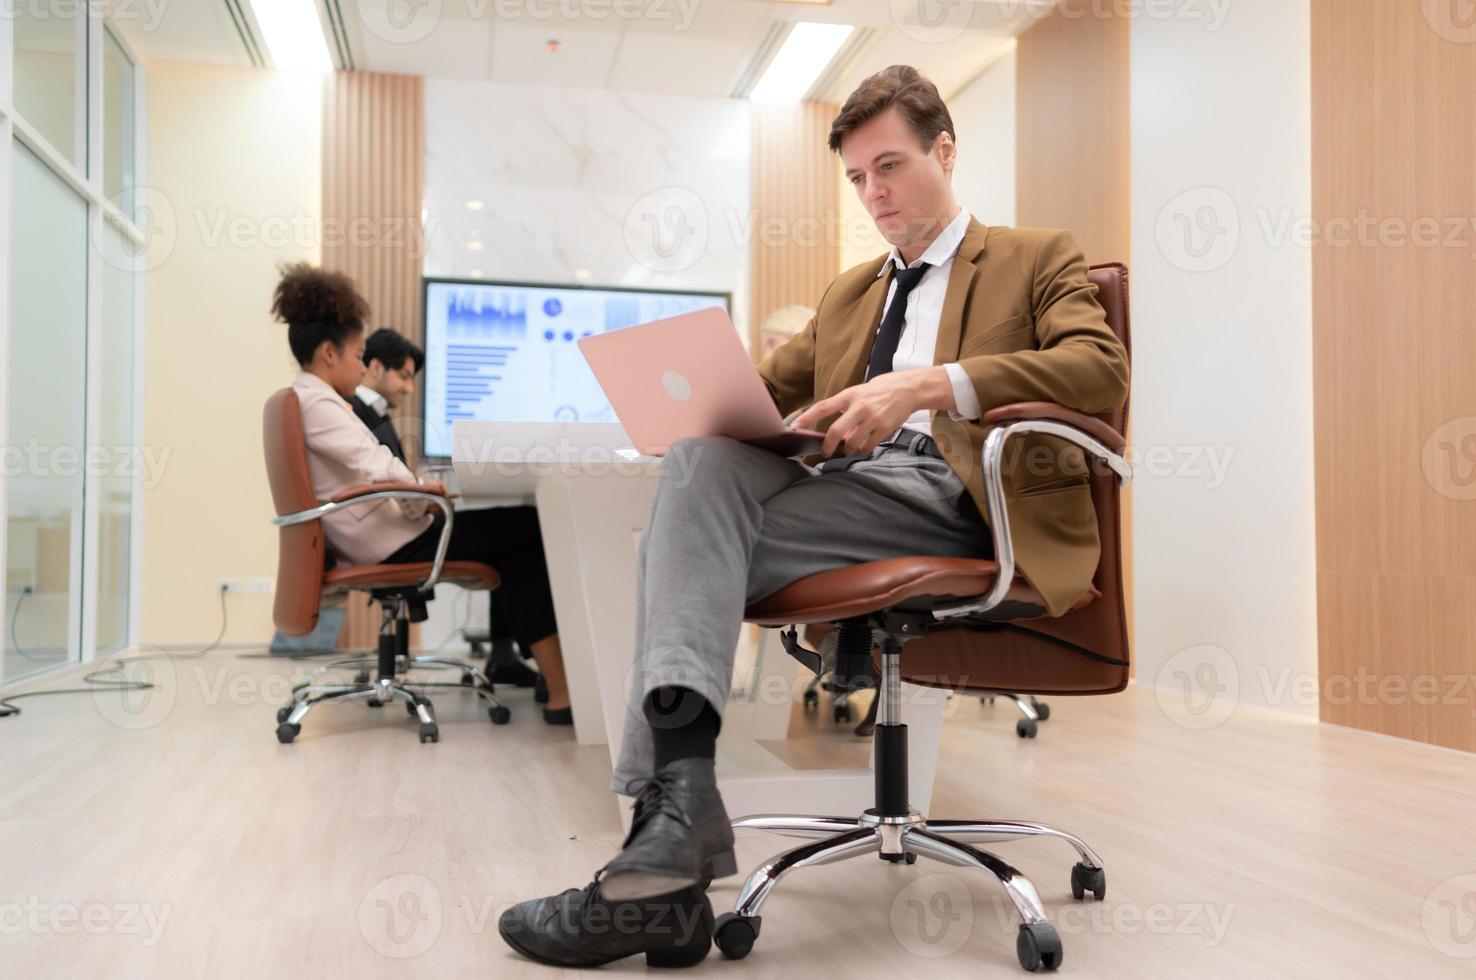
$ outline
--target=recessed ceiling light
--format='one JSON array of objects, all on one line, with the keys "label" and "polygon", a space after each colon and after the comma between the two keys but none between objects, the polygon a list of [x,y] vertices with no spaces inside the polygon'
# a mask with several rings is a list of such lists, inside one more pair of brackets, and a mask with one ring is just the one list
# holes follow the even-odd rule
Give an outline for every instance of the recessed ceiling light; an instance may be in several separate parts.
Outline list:
[{"label": "recessed ceiling light", "polygon": [[579,268],[574,270],[574,277],[578,280],[588,280],[591,276],[590,270],[586,268]]},{"label": "recessed ceiling light", "polygon": [[789,103],[800,102],[855,29],[851,25],[800,22],[795,24],[780,49],[771,61],[749,96],[752,101]]},{"label": "recessed ceiling light", "polygon": [[481,242],[476,240],[472,240],[467,243],[467,249],[474,252],[478,252],[481,251],[483,246]]},{"label": "recessed ceiling light", "polygon": [[275,68],[280,70],[328,73],[334,70],[315,5],[297,0],[249,0]]},{"label": "recessed ceiling light", "polygon": [[483,270],[479,268],[474,268],[469,271],[469,275],[473,278],[481,278],[483,275]]},{"label": "recessed ceiling light", "polygon": [[468,200],[465,204],[465,206],[468,210],[475,211],[483,210],[485,206],[485,202],[481,200]]}]

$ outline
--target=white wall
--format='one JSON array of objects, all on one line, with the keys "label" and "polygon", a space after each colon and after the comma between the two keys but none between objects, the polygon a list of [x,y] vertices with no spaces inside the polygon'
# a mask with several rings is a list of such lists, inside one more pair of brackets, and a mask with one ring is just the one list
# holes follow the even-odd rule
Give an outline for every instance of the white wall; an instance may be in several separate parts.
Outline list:
[{"label": "white wall", "polygon": [[[1316,677],[1316,640],[1311,341],[1311,255],[1270,235],[1281,215],[1310,215],[1310,0],[1241,0],[1217,31],[1198,20],[1137,17],[1132,30],[1134,441],[1142,465],[1158,454],[1157,475],[1141,467],[1133,492],[1137,677],[1140,683],[1219,697],[1218,706],[1265,704],[1315,717],[1316,706],[1276,692],[1278,682],[1291,677]],[[1232,455],[1222,480],[1209,473],[1205,450]]]},{"label": "white wall", "polygon": [[[750,214],[749,113],[746,101],[542,86],[426,79],[426,137],[427,275],[565,283],[731,291],[739,334],[747,338]],[[481,212],[465,208],[470,200],[486,202]],[[661,252],[651,249],[659,228]],[[479,252],[466,247],[474,239],[482,243]]]},{"label": "white wall", "polygon": [[947,102],[957,132],[959,156],[953,179],[956,198],[979,220],[988,225],[1013,226],[1015,222],[1016,192],[1016,53],[1011,49]]},{"label": "white wall", "polygon": [[[280,262],[320,261],[322,77],[298,73],[153,61],[148,89],[150,193],[144,198],[157,219],[150,244],[143,433],[161,465],[144,487],[140,642],[151,645],[202,644],[214,639],[220,624],[219,582],[226,578],[276,577],[277,535],[262,456],[261,410],[270,394],[288,384],[298,369],[289,352],[286,327],[272,320],[269,309]],[[271,594],[229,595],[229,625],[224,642],[267,642],[272,635]]]}]

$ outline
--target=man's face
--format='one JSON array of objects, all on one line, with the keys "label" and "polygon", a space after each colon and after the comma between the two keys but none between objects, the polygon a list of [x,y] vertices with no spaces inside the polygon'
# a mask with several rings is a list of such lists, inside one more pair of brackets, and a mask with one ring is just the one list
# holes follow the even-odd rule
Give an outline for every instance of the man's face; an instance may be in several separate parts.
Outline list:
[{"label": "man's face", "polygon": [[388,408],[393,409],[398,407],[404,399],[414,395],[415,363],[413,359],[407,358],[400,368],[388,368],[376,359],[370,361],[363,382],[385,399]]},{"label": "man's face", "polygon": [[947,223],[953,206],[950,178],[956,151],[951,135],[942,132],[926,150],[899,110],[893,105],[845,136],[840,152],[846,175],[886,241],[901,249],[917,241],[930,241]]}]

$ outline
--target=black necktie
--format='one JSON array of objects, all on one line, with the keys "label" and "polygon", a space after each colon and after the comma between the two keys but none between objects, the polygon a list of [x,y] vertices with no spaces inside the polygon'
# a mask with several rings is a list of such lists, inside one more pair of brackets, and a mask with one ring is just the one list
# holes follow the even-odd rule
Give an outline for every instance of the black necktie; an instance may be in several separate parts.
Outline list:
[{"label": "black necktie", "polygon": [[893,359],[903,331],[908,296],[931,266],[925,263],[914,268],[894,269],[896,288],[877,333],[871,353],[866,378],[868,380],[893,371]]}]

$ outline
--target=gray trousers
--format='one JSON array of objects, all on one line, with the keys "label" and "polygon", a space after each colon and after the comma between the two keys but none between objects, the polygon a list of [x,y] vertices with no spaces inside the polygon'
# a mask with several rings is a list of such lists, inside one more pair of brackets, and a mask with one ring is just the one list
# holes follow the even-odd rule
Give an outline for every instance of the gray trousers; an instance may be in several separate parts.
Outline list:
[{"label": "gray trousers", "polygon": [[823,474],[800,462],[723,437],[680,440],[665,458],[651,519],[639,547],[635,658],[629,686],[622,747],[612,777],[612,791],[629,794],[631,784],[651,776],[654,758],[652,732],[641,708],[649,692],[661,686],[685,687],[699,692],[720,715],[727,700],[745,606],[802,577],[840,567],[901,556],[991,557],[993,543],[964,486],[945,461],[907,447],[884,444],[846,471]]}]

